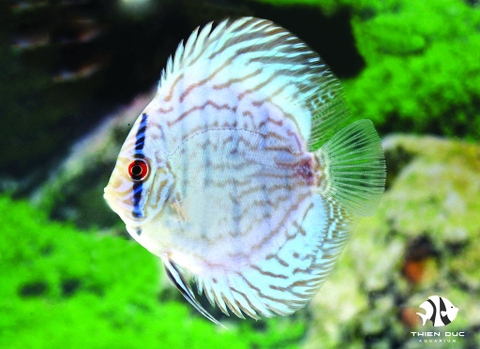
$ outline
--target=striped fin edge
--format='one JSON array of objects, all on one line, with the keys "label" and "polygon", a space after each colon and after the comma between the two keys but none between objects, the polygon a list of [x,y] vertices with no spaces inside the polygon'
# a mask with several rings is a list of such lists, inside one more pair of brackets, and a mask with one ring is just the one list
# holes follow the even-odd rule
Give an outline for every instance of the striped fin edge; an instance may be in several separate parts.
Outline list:
[{"label": "striped fin edge", "polygon": [[168,259],[164,259],[163,262],[165,270],[170,280],[173,284],[182,294],[189,303],[204,316],[209,320],[218,325],[226,329],[228,329],[223,325],[204,309],[196,299],[188,283],[174,262]]},{"label": "striped fin edge", "polygon": [[[240,270],[229,274],[203,275],[196,276],[199,293],[203,291],[212,305],[217,305],[227,316],[229,310],[242,319],[244,314],[255,319],[262,317],[287,316],[306,306],[318,291],[325,281],[332,270],[358,220],[347,212],[334,198],[325,198],[317,194],[309,216],[302,221],[309,229],[305,236],[299,229],[299,225],[294,224],[287,235],[291,237],[275,254],[271,254],[251,264],[243,266]],[[318,222],[319,212],[326,210],[328,218],[326,224]],[[312,234],[318,237],[311,242],[309,236]]]},{"label": "striped fin edge", "polygon": [[318,54],[311,49],[306,43],[287,30],[268,20],[251,17],[242,17],[238,19],[227,19],[214,26],[213,22],[206,24],[203,28],[197,27],[186,41],[180,43],[174,55],[170,57],[160,79],[159,88],[168,80],[187,70],[196,63],[204,61],[203,69],[212,69],[207,63],[214,57],[222,57],[216,64],[232,64],[233,69],[241,69],[247,71],[252,63],[262,63],[266,81],[271,77],[272,71],[284,81],[278,86],[279,90],[291,88],[289,98],[282,94],[282,98],[272,99],[281,106],[294,105],[309,111],[307,115],[293,117],[299,122],[302,134],[308,143],[309,150],[317,150],[335,133],[348,123],[350,115],[344,101],[341,84]]}]

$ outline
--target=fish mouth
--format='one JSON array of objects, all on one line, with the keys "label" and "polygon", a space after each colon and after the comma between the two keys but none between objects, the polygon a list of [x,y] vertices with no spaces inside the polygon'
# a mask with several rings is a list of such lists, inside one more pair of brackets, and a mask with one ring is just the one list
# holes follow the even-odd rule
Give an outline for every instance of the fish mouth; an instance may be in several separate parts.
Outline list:
[{"label": "fish mouth", "polygon": [[134,216],[130,205],[126,205],[115,191],[115,190],[108,186],[104,188],[104,193],[103,197],[110,208],[113,211],[123,220],[125,224],[134,227],[138,227],[145,221],[145,217],[136,217]]},{"label": "fish mouth", "polygon": [[[123,221],[126,225],[136,229],[145,224],[149,222],[156,217],[158,212],[154,212],[146,211],[142,208],[142,214],[136,215],[133,209],[133,203],[127,201],[119,195],[115,188],[108,184],[104,189],[104,194],[103,196],[108,205]],[[148,190],[144,190],[142,194],[144,198],[143,205],[148,204],[150,199],[151,193],[151,188],[148,188]]]},{"label": "fish mouth", "polygon": [[115,208],[116,197],[115,193],[111,190],[109,186],[108,186],[104,188],[104,194],[103,196],[107,204],[112,210],[118,214],[117,210]]}]

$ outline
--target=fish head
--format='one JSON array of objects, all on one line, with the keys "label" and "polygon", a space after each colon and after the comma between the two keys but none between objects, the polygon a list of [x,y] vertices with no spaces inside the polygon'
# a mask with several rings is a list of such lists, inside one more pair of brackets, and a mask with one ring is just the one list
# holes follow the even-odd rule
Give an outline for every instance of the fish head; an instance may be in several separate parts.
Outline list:
[{"label": "fish head", "polygon": [[443,297],[442,298],[445,305],[446,310],[441,312],[443,313],[440,315],[444,316],[446,315],[450,321],[453,321],[456,317],[458,313],[459,309],[452,304],[449,300]]},{"label": "fish head", "polygon": [[127,226],[133,230],[138,230],[143,225],[158,216],[162,211],[172,191],[173,185],[173,176],[170,171],[166,160],[162,160],[162,153],[159,146],[153,139],[140,134],[142,127],[141,123],[137,120],[123,145],[108,183],[104,190],[104,198],[112,210],[117,213]]}]

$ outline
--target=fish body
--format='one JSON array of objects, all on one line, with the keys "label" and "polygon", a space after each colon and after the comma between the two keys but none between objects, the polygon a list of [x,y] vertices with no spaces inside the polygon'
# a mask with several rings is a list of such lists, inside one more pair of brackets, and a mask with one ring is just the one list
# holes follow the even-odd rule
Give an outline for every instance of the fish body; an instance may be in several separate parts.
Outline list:
[{"label": "fish body", "polygon": [[425,314],[418,312],[416,313],[422,318],[422,324],[424,327],[428,320],[431,320],[434,327],[442,327],[447,325],[451,323],[456,317],[459,309],[452,304],[448,299],[435,295],[434,295],[420,305],[419,307],[425,310]]},{"label": "fish body", "polygon": [[348,112],[342,98],[340,84],[317,54],[299,39],[286,30],[267,20],[246,17],[221,22],[212,31],[212,23],[194,31],[185,44],[181,43],[162,74],[157,94],[136,121],[121,150],[105,194],[108,204],[124,221],[130,235],[151,252],[160,257],[171,280],[193,306],[209,319],[218,323],[196,300],[186,277],[193,276],[200,292],[227,314],[229,310],[240,317],[288,315],[307,304],[327,277],[359,217],[373,214],[384,190],[385,166],[380,140],[371,122],[363,119],[347,126]]}]

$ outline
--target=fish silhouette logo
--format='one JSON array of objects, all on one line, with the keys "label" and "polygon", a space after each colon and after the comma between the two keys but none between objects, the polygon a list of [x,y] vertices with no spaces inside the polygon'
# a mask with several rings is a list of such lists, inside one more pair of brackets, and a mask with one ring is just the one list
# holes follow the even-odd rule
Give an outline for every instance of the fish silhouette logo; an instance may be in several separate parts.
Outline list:
[{"label": "fish silhouette logo", "polygon": [[435,295],[433,295],[419,306],[427,312],[425,314],[418,312],[416,313],[422,318],[423,324],[424,327],[428,320],[431,320],[434,327],[440,327],[445,326],[451,323],[456,317],[459,309],[452,304],[448,299]]}]

